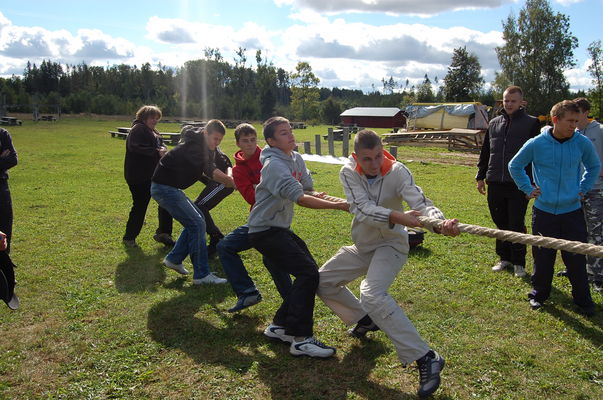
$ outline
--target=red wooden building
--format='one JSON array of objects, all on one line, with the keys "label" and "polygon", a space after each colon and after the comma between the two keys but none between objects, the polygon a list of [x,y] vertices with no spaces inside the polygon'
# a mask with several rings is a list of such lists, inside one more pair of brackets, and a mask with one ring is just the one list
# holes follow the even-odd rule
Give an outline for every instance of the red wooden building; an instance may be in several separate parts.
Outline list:
[{"label": "red wooden building", "polygon": [[406,117],[403,111],[395,107],[356,107],[347,110],[340,114],[343,125],[356,125],[361,127],[376,128],[402,128],[406,126]]}]

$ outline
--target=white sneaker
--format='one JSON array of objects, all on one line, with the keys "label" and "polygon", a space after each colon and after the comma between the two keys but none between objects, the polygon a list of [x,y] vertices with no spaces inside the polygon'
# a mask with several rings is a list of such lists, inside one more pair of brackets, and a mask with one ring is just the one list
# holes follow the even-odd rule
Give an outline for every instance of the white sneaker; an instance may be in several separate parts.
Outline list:
[{"label": "white sneaker", "polygon": [[182,265],[184,264],[177,264],[173,263],[166,258],[164,258],[163,263],[166,267],[170,268],[183,275],[185,275],[189,274],[189,271]]},{"label": "white sneaker", "polygon": [[227,282],[227,279],[221,278],[218,277],[211,272],[208,275],[203,278],[199,279],[193,279],[193,285],[212,284],[223,284]]},{"label": "white sneaker", "polygon": [[290,353],[295,356],[306,355],[312,357],[327,358],[333,356],[336,352],[336,348],[328,346],[319,341],[313,337],[309,337],[299,342],[293,340],[290,347]]},{"label": "white sneaker", "polygon": [[514,265],[514,275],[517,277],[525,277],[527,274],[525,270],[524,266],[520,265]]},{"label": "white sneaker", "polygon": [[278,339],[282,341],[287,343],[291,343],[294,341],[294,337],[290,335],[285,335],[285,327],[280,326],[271,324],[264,330],[264,335],[270,338],[274,339]]},{"label": "white sneaker", "polygon": [[500,261],[492,267],[492,271],[499,272],[504,270],[508,267],[511,267],[513,264],[511,262],[505,261]]}]

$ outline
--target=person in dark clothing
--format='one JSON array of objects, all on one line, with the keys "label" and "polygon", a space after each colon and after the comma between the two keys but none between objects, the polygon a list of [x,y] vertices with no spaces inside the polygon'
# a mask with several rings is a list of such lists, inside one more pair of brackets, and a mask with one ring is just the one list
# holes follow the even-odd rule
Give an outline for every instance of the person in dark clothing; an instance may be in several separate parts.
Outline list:
[{"label": "person in dark clothing", "polygon": [[20,302],[18,297],[14,292],[15,281],[14,268],[15,267],[7,251],[7,235],[3,232],[0,231],[0,297],[7,305],[10,309],[14,310],[19,308]]},{"label": "person in dark clothing", "polygon": [[[155,128],[162,115],[161,111],[158,107],[146,105],[140,108],[136,114],[136,118],[126,140],[126,150],[124,166],[124,175],[132,196],[133,203],[126,226],[123,242],[127,247],[137,247],[136,240],[143,226],[146,212],[151,196],[150,192],[152,175],[160,159],[167,151],[160,134]],[[159,225],[153,239],[168,246],[173,246],[174,242],[171,236],[172,230],[172,216],[160,206],[158,212]]]},{"label": "person in dark clothing", "polygon": [[18,161],[17,153],[13,146],[11,136],[7,130],[0,128],[0,229],[6,236],[7,246],[5,251],[9,254],[12,235],[13,215],[11,194],[8,183],[8,170],[16,165]]},{"label": "person in dark clothing", "polygon": [[[478,192],[486,195],[486,184],[488,185],[487,196],[488,205],[491,216],[498,229],[526,233],[525,216],[528,200],[523,192],[518,189],[508,171],[508,164],[525,142],[539,134],[540,125],[538,119],[527,114],[524,109],[523,92],[518,86],[509,86],[503,94],[503,107],[502,114],[490,121],[481,150],[476,178]],[[522,277],[526,275],[525,268],[526,245],[496,240],[496,252],[500,259],[492,268],[493,271],[501,271],[509,267],[513,267],[515,276]]]},{"label": "person in dark clothing", "polygon": [[[197,207],[202,211],[206,225],[206,231],[210,239],[208,247],[208,257],[216,253],[216,247],[218,243],[224,236],[210,215],[210,211],[216,206],[225,198],[232,193],[234,189],[225,187],[222,183],[217,182],[206,177],[202,177],[201,182],[207,185],[194,202]],[[221,171],[228,176],[232,176],[232,163],[226,154],[222,152],[219,146],[225,135],[226,129],[222,122],[214,119],[209,121],[206,125],[204,130],[207,141],[210,161]]]},{"label": "person in dark clothing", "polygon": [[193,285],[227,283],[226,279],[220,278],[210,272],[209,268],[205,236],[205,221],[202,213],[194,203],[188,199],[183,190],[191,186],[205,175],[231,188],[235,187],[233,178],[221,172],[208,158],[207,145],[205,135],[188,125],[182,128],[180,143],[163,157],[159,162],[152,176],[151,193],[152,197],[176,219],[182,224],[184,228],[174,246],[163,260],[164,265],[184,275],[188,274],[182,263],[189,254],[193,267]]}]

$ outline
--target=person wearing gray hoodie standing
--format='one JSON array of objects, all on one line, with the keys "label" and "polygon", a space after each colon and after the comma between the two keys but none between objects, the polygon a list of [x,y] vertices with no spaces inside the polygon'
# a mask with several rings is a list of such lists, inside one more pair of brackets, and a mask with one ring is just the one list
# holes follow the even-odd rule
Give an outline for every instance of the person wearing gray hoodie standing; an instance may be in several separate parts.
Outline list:
[{"label": "person wearing gray hoodie standing", "polygon": [[335,202],[305,194],[304,191],[312,190],[314,184],[301,156],[294,150],[296,143],[289,121],[282,117],[272,117],[264,123],[263,134],[268,145],[261,151],[260,160],[263,164],[260,181],[256,188],[255,196],[256,200],[248,218],[249,236],[251,244],[276,267],[295,277],[295,281],[276,313],[271,324],[264,330],[264,335],[290,344],[290,354],[295,355],[307,355],[313,357],[327,358],[335,354],[335,348],[325,345],[313,337],[313,315],[315,296],[319,281],[318,267],[303,240],[290,230],[293,217],[293,207],[294,203],[307,208],[349,210],[348,203]]}]

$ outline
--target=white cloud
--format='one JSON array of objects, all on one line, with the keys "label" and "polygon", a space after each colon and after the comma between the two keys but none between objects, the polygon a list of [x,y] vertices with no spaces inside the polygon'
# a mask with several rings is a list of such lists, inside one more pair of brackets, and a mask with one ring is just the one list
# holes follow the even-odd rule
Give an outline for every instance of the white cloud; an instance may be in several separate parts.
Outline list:
[{"label": "white cloud", "polygon": [[[355,12],[384,13],[395,15],[405,14],[408,15],[421,15],[425,16],[439,14],[445,12],[466,9],[491,8],[496,8],[508,3],[516,2],[516,0],[484,0],[477,2],[473,0],[365,0],[273,0],[277,6],[286,5],[301,9],[307,9],[331,14]],[[575,0],[559,0],[562,1],[577,1]]]}]

